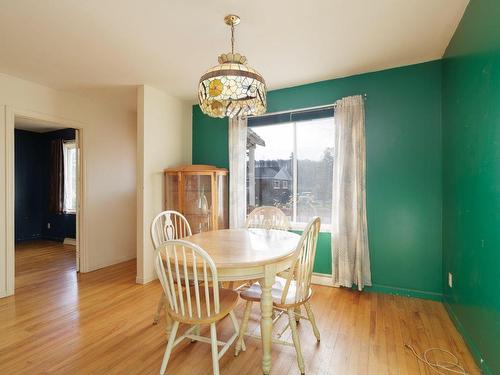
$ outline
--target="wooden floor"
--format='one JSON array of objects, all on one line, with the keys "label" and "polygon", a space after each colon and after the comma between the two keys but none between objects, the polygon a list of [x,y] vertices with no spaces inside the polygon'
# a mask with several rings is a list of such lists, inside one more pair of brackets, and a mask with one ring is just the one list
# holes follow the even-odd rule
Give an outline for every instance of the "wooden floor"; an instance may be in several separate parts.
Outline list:
[{"label": "wooden floor", "polygon": [[[0,299],[0,374],[158,374],[166,343],[163,320],[157,327],[151,324],[160,292],[160,285],[156,282],[143,286],[135,284],[135,262],[131,261],[75,277],[74,248],[47,242],[26,244],[16,249],[16,296]],[[316,286],[312,302],[323,340],[317,345],[308,322],[298,324],[308,374],[363,374],[432,374],[404,348],[404,343],[410,343],[420,352],[429,347],[441,347],[454,352],[470,374],[479,374],[468,350],[440,303],[374,293],[359,293],[355,291]],[[168,374],[211,374],[210,345],[185,342],[175,349],[168,370]],[[247,341],[247,350],[235,359],[231,350],[221,359],[221,373],[243,375],[260,374],[260,343],[250,337]],[[273,346],[273,374],[298,374],[293,347]],[[218,328],[221,338],[229,337],[231,328],[230,322],[222,321]],[[258,328],[258,309],[253,310],[250,329]],[[242,315],[241,304],[237,311],[238,318]]]}]

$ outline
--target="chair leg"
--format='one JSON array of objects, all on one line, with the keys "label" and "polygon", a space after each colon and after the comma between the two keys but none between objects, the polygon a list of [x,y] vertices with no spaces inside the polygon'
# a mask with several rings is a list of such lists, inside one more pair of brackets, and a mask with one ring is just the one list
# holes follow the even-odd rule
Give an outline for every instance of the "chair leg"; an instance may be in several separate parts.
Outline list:
[{"label": "chair leg", "polygon": [[171,333],[169,337],[168,342],[163,359],[160,371],[160,375],[164,375],[174,344],[177,332],[179,326],[179,322],[175,321],[174,322],[172,328]]},{"label": "chair leg", "polygon": [[301,310],[300,306],[298,306],[294,309],[295,315],[295,320],[298,324],[300,321]]},{"label": "chair leg", "polygon": [[315,318],[311,307],[309,302],[305,302],[305,307],[309,320],[311,323],[313,330],[315,336],[318,342],[320,342],[320,333],[318,328],[316,324]]},{"label": "chair leg", "polygon": [[172,329],[172,320],[168,312],[165,309],[165,323],[166,321],[165,332],[168,337],[171,333]]},{"label": "chair leg", "polygon": [[295,318],[294,310],[295,309],[291,308],[287,310],[289,318],[290,327],[292,332],[292,337],[296,352],[297,360],[299,369],[301,373],[301,374],[305,374],[305,368],[304,361],[301,350],[300,344]]},{"label": "chair leg", "polygon": [[156,314],[155,313],[153,324],[158,324],[160,318],[161,312],[164,307],[165,301],[164,303],[164,298],[163,294],[162,294],[158,303]]},{"label": "chair leg", "polygon": [[245,307],[243,318],[241,323],[239,336],[236,344],[235,351],[235,356],[238,356],[241,350],[246,350],[244,342],[244,337],[246,333],[249,319],[253,302],[251,301],[247,301]]},{"label": "chair leg", "polygon": [[211,322],[210,326],[211,338],[211,350],[212,354],[213,370],[213,375],[219,375],[219,361],[218,350],[217,339],[216,324]]},{"label": "chair leg", "polygon": [[[236,334],[238,334],[238,339],[239,337],[239,331],[240,333],[239,325],[233,310],[229,314],[230,318],[232,322],[233,328]],[[246,352],[246,348],[244,340],[243,340],[241,344],[241,349]]]},{"label": "chair leg", "polygon": [[[193,333],[198,336],[200,335],[200,326],[198,325],[196,325],[194,330]],[[189,342],[193,343],[197,342],[195,341],[198,341],[193,339]]]}]

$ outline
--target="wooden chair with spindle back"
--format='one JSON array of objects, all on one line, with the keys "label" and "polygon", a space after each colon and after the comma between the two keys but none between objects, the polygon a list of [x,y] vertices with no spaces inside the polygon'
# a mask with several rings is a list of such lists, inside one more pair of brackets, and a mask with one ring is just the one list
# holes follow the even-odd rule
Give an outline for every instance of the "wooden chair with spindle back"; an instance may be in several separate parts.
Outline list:
[{"label": "wooden chair with spindle back", "polygon": [[[166,241],[156,249],[154,259],[156,271],[167,299],[167,312],[172,320],[173,324],[161,367],[160,373],[164,375],[172,349],[184,339],[199,341],[211,344],[213,369],[213,375],[219,375],[219,360],[238,336],[239,332],[238,324],[233,310],[238,301],[238,292],[228,289],[219,288],[217,269],[211,257],[200,247],[187,241],[181,240]],[[226,343],[217,340],[216,323],[229,315],[235,332]],[[210,338],[198,334],[200,324],[210,324]],[[192,325],[185,333],[176,339],[177,331],[180,323]],[[222,349],[218,351],[218,345],[222,345]]]},{"label": "wooden chair with spindle back", "polygon": [[[289,219],[282,210],[274,206],[263,206],[253,209],[247,217],[245,225],[247,229],[255,228],[259,229],[276,230],[283,230],[287,231],[291,229],[291,225]],[[238,290],[242,290],[248,287],[257,280],[250,280],[236,289]],[[232,288],[234,284],[230,282],[230,288]]]},{"label": "wooden chair with spindle back", "polygon": [[283,211],[276,207],[272,206],[262,206],[254,209],[248,216],[246,222],[246,227],[249,228],[273,229],[282,230],[289,230],[291,227],[288,217],[284,213]]},{"label": "wooden chair with spindle back", "polygon": [[[273,323],[277,322],[286,311],[289,321],[287,325],[278,336],[278,339],[273,338],[273,342],[286,345],[293,345],[296,351],[298,366],[303,375],[305,372],[305,367],[299,340],[296,323],[297,308],[303,305],[308,315],[300,317],[310,321],[315,335],[318,342],[320,341],[320,334],[309,302],[312,295],[311,282],[318,235],[320,228],[320,219],[316,216],[307,226],[302,235],[294,255],[294,259],[287,278],[277,277],[276,282],[273,286],[271,292],[273,300],[273,308],[280,313],[274,318]],[[245,350],[244,345],[244,339],[248,325],[249,318],[253,302],[260,302],[262,291],[259,283],[254,283],[251,287],[240,294],[240,297],[246,301],[243,319],[241,324],[239,338],[235,350],[235,355],[238,355],[241,350]],[[292,333],[293,344],[279,339],[289,327]]]},{"label": "wooden chair with spindle back", "polygon": [[[190,226],[186,218],[179,212],[171,210],[167,210],[160,213],[153,219],[151,227],[151,237],[155,249],[162,243],[166,241],[180,239],[191,235],[192,234]],[[159,299],[157,310],[154,319],[154,324],[158,323],[160,318],[161,312],[164,309],[166,301],[163,292]]]}]

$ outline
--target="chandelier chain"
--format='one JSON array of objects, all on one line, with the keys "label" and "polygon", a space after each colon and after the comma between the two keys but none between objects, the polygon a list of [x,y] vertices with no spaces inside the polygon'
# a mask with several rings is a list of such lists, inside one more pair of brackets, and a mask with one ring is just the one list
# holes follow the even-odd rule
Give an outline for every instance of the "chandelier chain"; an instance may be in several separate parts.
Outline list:
[{"label": "chandelier chain", "polygon": [[234,54],[234,31],[235,27],[234,29],[234,24],[231,24],[231,53]]}]

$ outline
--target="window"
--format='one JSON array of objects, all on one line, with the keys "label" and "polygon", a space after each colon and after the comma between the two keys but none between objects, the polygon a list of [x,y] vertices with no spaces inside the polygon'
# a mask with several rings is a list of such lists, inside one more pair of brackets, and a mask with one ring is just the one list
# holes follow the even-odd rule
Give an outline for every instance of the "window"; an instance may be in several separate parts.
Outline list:
[{"label": "window", "polygon": [[64,171],[64,201],[63,208],[65,213],[76,213],[76,206],[77,198],[76,200],[77,182],[77,152],[76,143],[73,141],[65,141],[63,145]]},{"label": "window", "polygon": [[259,206],[269,205],[278,207],[288,216],[296,229],[302,228],[313,216],[320,216],[323,229],[331,224],[334,124],[333,107],[286,113],[266,115],[248,119],[247,152],[247,192],[248,212]]}]

